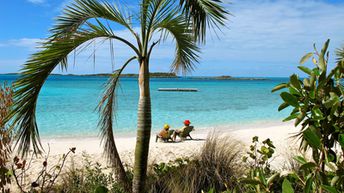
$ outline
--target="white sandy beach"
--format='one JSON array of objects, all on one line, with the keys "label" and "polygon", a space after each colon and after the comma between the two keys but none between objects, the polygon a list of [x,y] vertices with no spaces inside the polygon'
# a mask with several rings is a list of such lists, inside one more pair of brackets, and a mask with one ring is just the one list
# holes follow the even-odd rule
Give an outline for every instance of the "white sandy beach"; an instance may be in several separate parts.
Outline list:
[{"label": "white sandy beach", "polygon": [[[274,161],[273,165],[281,165],[289,152],[293,149],[297,149],[298,146],[295,139],[290,138],[292,134],[298,131],[298,129],[294,127],[292,123],[282,123],[279,125],[268,126],[260,125],[257,126],[251,125],[244,129],[235,130],[220,128],[222,129],[196,130],[191,133],[194,139],[181,142],[171,143],[155,142],[155,133],[152,133],[150,145],[149,158],[149,163],[166,162],[181,157],[190,156],[198,152],[202,146],[206,139],[208,134],[214,133],[220,135],[227,135],[239,141],[246,147],[251,144],[251,140],[253,136],[259,136],[260,140],[263,140],[269,138],[273,141],[276,147],[275,161]],[[42,143],[46,151],[48,150],[48,143],[50,147],[50,159],[55,160],[63,154],[67,152],[69,148],[76,147],[76,152],[73,156],[74,160],[79,160],[83,153],[90,155],[93,160],[102,164],[102,165],[106,165],[106,161],[103,156],[99,138],[96,137],[92,138],[68,138],[46,139],[42,139]],[[129,165],[133,164],[135,144],[136,140],[134,136],[123,137],[116,138],[116,144],[122,160]]]},{"label": "white sandy beach", "polygon": [[[291,139],[290,136],[299,130],[295,128],[292,123],[282,123],[278,125],[269,125],[265,127],[262,125],[253,125],[245,127],[247,129],[224,128],[226,127],[214,128],[208,130],[196,130],[191,133],[194,140],[188,140],[181,142],[169,143],[155,142],[155,135],[152,134],[150,145],[149,158],[149,163],[167,162],[178,158],[191,156],[199,152],[208,135],[214,133],[220,136],[229,136],[243,145],[243,148],[247,148],[251,144],[252,136],[259,136],[260,140],[261,141],[267,138],[271,139],[276,147],[276,152],[272,163],[270,164],[276,169],[284,166],[288,163],[287,160],[297,151],[298,145],[295,139]],[[108,167],[105,159],[102,153],[102,148],[100,145],[100,138],[68,138],[42,139],[42,143],[44,146],[46,151],[48,151],[48,143],[50,148],[48,163],[48,168],[50,168],[57,164],[64,153],[68,152],[69,148],[76,147],[76,152],[70,156],[68,158],[62,172],[67,171],[73,166],[77,168],[82,168],[84,161],[83,154],[86,153],[88,158],[94,163],[100,163],[105,172],[108,171],[112,171]],[[131,166],[133,165],[135,144],[136,140],[134,136],[128,137],[120,137],[116,138],[116,144],[122,160],[125,164]],[[35,179],[41,170],[44,157],[33,160],[29,170],[27,172],[28,177]]]}]

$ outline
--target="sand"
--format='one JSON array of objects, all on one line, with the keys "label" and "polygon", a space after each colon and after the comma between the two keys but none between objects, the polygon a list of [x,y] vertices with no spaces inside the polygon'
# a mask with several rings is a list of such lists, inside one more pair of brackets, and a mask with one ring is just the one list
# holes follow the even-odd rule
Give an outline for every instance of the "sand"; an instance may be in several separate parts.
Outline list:
[{"label": "sand", "polygon": [[[261,141],[267,138],[271,139],[276,147],[276,152],[273,160],[271,164],[274,168],[280,168],[288,164],[288,160],[290,156],[295,154],[297,150],[298,144],[296,140],[289,138],[299,130],[299,128],[295,128],[291,123],[280,123],[276,125],[266,125],[262,124],[256,125],[254,124],[243,127],[239,127],[242,129],[224,127],[196,130],[191,133],[194,139],[181,142],[169,143],[159,142],[155,142],[155,134],[152,134],[150,145],[149,158],[149,163],[167,162],[182,157],[188,157],[197,154],[206,140],[208,134],[215,134],[225,136],[229,136],[233,139],[238,140],[238,143],[242,144],[243,148],[247,148],[250,144],[253,136],[258,136]],[[82,167],[84,160],[83,155],[87,154],[90,160],[94,163],[99,162],[105,169],[107,164],[103,154],[99,138],[94,137],[92,138],[68,138],[42,139],[42,143],[47,153],[49,151],[48,144],[50,148],[48,163],[48,166],[52,166],[58,162],[64,153],[68,152],[69,148],[76,147],[75,153],[68,157],[64,170],[68,170],[73,164],[76,167]],[[116,144],[121,158],[127,165],[132,166],[134,162],[134,152],[136,140],[134,136],[123,136],[119,137],[116,137]],[[32,176],[36,176],[41,169],[45,157],[34,159],[31,165],[31,169],[26,173]]]},{"label": "sand", "polygon": [[[274,165],[280,165],[287,156],[298,147],[297,140],[289,138],[299,129],[294,127],[291,123],[280,123],[277,125],[270,125],[266,126],[262,125],[250,125],[240,129],[233,129],[224,127],[218,128],[212,128],[192,131],[193,140],[188,140],[181,142],[171,143],[155,142],[155,133],[151,136],[149,156],[149,162],[167,162],[177,158],[191,156],[198,153],[206,139],[208,135],[214,133],[220,135],[227,135],[238,140],[246,147],[250,145],[253,136],[258,136],[261,140],[269,138],[273,141],[276,147],[276,152],[275,156],[276,162]],[[46,139],[42,139],[42,143],[46,151],[48,151],[48,143],[50,147],[50,157],[56,159],[72,147],[76,147],[76,152],[73,156],[79,159],[85,153],[92,157],[92,159],[105,165],[106,165],[106,161],[103,156],[101,143],[99,138],[94,137],[92,138],[68,138]],[[133,164],[134,152],[136,140],[135,136],[122,136],[116,138],[116,145],[122,160],[131,166]]]}]

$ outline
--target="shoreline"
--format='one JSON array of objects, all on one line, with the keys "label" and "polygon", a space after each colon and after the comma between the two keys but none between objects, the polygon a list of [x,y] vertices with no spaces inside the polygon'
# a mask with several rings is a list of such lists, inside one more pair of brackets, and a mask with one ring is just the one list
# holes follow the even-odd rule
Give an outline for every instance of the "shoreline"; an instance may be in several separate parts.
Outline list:
[{"label": "shoreline", "polygon": [[[203,126],[197,127],[197,125],[195,125],[195,127],[197,131],[197,133],[205,134],[209,132],[209,130],[214,130],[228,132],[240,130],[252,129],[257,128],[266,127],[281,126],[290,124],[290,122],[283,122],[279,120],[255,120],[249,122],[229,123],[219,124],[212,126]],[[85,138],[90,139],[99,139],[99,134],[86,134],[82,135],[74,134],[63,134],[59,135],[41,135],[41,140],[50,140],[55,139],[55,140],[59,139],[64,140],[68,139],[72,140],[85,139]],[[114,128],[114,134],[115,138],[129,138],[136,137],[136,128],[132,131],[124,131],[116,132],[116,128]],[[151,136],[160,131],[160,129],[154,128],[152,128]],[[175,127],[174,130],[179,128],[180,127]]]},{"label": "shoreline", "polygon": [[[228,136],[236,140],[244,146],[247,147],[251,144],[251,140],[253,136],[258,136],[261,141],[267,138],[270,138],[276,146],[276,157],[284,157],[283,154],[290,150],[291,146],[296,149],[298,146],[295,140],[290,138],[293,133],[299,131],[299,128],[295,128],[292,123],[284,123],[277,125],[268,125],[244,126],[247,128],[238,130],[234,129],[214,128],[209,128],[207,132],[204,130],[196,130],[191,133],[191,135],[195,140],[188,140],[181,142],[167,143],[159,142],[155,143],[155,132],[152,132],[150,143],[150,147],[149,158],[150,162],[154,161],[159,162],[167,162],[183,156],[188,156],[193,154],[197,154],[205,142],[208,135],[213,134],[220,136]],[[54,157],[67,152],[69,148],[76,147],[76,151],[75,156],[81,156],[84,152],[92,157],[96,160],[102,163],[106,163],[102,154],[101,138],[95,137],[83,138],[43,138],[41,141],[45,151],[48,151],[50,146],[50,150],[49,155]],[[132,136],[115,136],[116,145],[122,160],[130,165],[133,161],[134,151],[135,151],[136,137]],[[283,160],[277,162],[283,162]]]},{"label": "shoreline", "polygon": [[[260,141],[270,138],[273,142],[276,148],[271,164],[272,168],[279,169],[288,167],[292,156],[298,153],[298,144],[294,139],[290,139],[291,134],[299,130],[299,128],[295,128],[292,123],[286,123],[275,126],[268,126],[264,125],[248,127],[241,130],[222,130],[224,129],[213,130],[209,129],[207,133],[196,130],[190,134],[195,140],[188,140],[181,142],[167,143],[159,142],[155,143],[155,133],[152,133],[150,143],[148,161],[149,165],[157,163],[173,161],[179,158],[191,158],[199,154],[206,140],[208,135],[215,134],[221,139],[223,137],[229,137],[230,140],[236,140],[241,148],[243,154],[237,155],[240,157],[245,154],[252,142],[252,137],[258,136]],[[62,170],[66,171],[72,167],[81,168],[85,163],[85,157],[94,164],[98,163],[106,170],[110,168],[106,159],[103,154],[103,150],[100,144],[100,138],[92,137],[94,138],[83,138],[75,139],[71,138],[57,139],[42,139],[42,144],[44,148],[45,152],[40,155],[32,162],[32,166],[28,171],[29,176],[35,176],[41,169],[42,163],[48,155],[49,168],[57,164],[63,155],[68,152],[70,148],[76,147],[76,151],[67,158],[65,168]],[[134,164],[136,137],[115,137],[115,141],[118,152],[123,163],[131,168]],[[16,152],[14,149],[13,155],[14,157]]]}]

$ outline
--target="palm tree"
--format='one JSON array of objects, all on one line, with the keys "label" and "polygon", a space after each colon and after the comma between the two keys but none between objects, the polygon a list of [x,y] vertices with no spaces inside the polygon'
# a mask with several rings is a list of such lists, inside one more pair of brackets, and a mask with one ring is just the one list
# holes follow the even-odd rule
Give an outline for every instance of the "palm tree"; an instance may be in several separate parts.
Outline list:
[{"label": "palm tree", "polygon": [[[126,182],[125,172],[117,151],[114,140],[112,127],[113,112],[115,104],[115,90],[121,73],[130,62],[137,61],[139,66],[139,73],[138,82],[140,91],[138,109],[137,138],[135,152],[134,177],[131,191],[135,193],[144,191],[150,137],[151,133],[151,105],[149,81],[149,71],[150,57],[153,49],[158,43],[163,42],[168,35],[173,38],[176,44],[175,59],[171,66],[171,71],[186,73],[194,69],[194,65],[198,60],[199,49],[197,43],[205,43],[207,27],[218,28],[224,25],[228,13],[223,6],[222,0],[141,0],[139,13],[136,20],[139,24],[140,32],[134,30],[131,19],[136,15],[124,14],[116,5],[95,0],[75,0],[75,2],[65,8],[62,15],[57,18],[57,22],[51,30],[51,36],[41,43],[41,49],[28,60],[21,71],[21,75],[15,84],[16,90],[14,96],[16,102],[11,115],[17,129],[17,143],[19,152],[25,157],[31,147],[37,153],[41,153],[42,148],[38,131],[35,114],[38,95],[45,81],[51,72],[58,66],[65,71],[68,66],[67,57],[81,46],[88,45],[98,39],[109,41],[122,42],[135,53],[119,70],[115,71],[109,81],[99,106],[101,117],[99,125],[101,129],[101,134],[104,145],[104,151],[113,165],[121,182]],[[135,43],[117,35],[110,27],[116,24],[124,28],[135,38]],[[156,41],[152,41],[155,37],[159,37]]]}]

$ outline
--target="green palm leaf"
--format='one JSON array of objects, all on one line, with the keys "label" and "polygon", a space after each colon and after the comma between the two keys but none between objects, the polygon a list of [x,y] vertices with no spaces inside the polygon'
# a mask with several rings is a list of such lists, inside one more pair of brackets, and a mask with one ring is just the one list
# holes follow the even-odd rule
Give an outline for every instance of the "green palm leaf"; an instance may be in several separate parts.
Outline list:
[{"label": "green palm leaf", "polygon": [[92,29],[82,29],[78,31],[66,38],[53,41],[48,41],[42,44],[42,50],[32,55],[30,59],[26,63],[21,71],[21,75],[14,85],[15,87],[14,99],[16,102],[10,116],[13,117],[13,121],[17,128],[18,139],[16,143],[18,145],[18,151],[24,156],[28,153],[31,144],[35,153],[41,153],[41,146],[36,121],[36,114],[35,116],[38,95],[45,81],[50,73],[60,64],[63,69],[67,67],[66,59],[68,55],[79,46],[88,41],[98,38],[112,38],[120,40],[121,38],[114,35],[108,31],[102,30],[102,27],[90,26]]},{"label": "green palm leaf", "polygon": [[72,4],[66,7],[63,11],[62,15],[56,19],[57,23],[53,27],[51,30],[53,38],[60,38],[65,36],[74,32],[88,20],[92,18],[101,18],[110,20],[125,27],[131,31],[132,31],[131,22],[130,24],[129,16],[125,16],[117,7],[106,2],[101,3],[96,0],[76,0]]},{"label": "green palm leaf", "polygon": [[171,71],[177,72],[181,72],[184,74],[194,70],[195,63],[197,63],[199,58],[199,49],[194,40],[194,37],[191,29],[188,28],[188,23],[183,16],[177,14],[171,13],[164,18],[156,25],[154,30],[161,30],[162,33],[170,34],[176,43],[176,47],[175,58],[171,66]]},{"label": "green palm leaf", "polygon": [[191,19],[195,35],[195,39],[204,42],[206,35],[206,31],[208,27],[213,28],[219,28],[225,25],[225,22],[229,13],[224,7],[222,0],[179,0],[180,6],[187,18],[187,21]]},{"label": "green palm leaf", "polygon": [[119,79],[122,72],[131,61],[138,58],[134,56],[127,61],[120,69],[115,71],[114,73],[109,79],[104,92],[103,97],[98,106],[98,110],[100,114],[100,118],[98,123],[98,127],[100,127],[100,131],[101,141],[104,147],[104,154],[108,162],[114,167],[117,178],[126,190],[129,190],[130,188],[129,180],[127,178],[126,173],[120,158],[115,142],[113,131],[113,119],[115,115],[116,97],[116,89],[119,83]]},{"label": "green palm leaf", "polygon": [[104,153],[107,159],[114,165],[118,165],[117,160],[119,159],[117,151],[113,134],[113,123],[114,113],[116,102],[116,89],[119,83],[119,79],[122,72],[131,61],[138,58],[134,56],[127,61],[120,69],[116,70],[112,76],[109,79],[107,84],[101,101],[98,106],[98,110],[100,114],[100,119],[98,125],[100,128],[100,134],[102,141],[104,145]]}]

